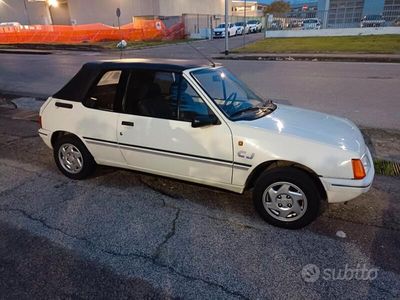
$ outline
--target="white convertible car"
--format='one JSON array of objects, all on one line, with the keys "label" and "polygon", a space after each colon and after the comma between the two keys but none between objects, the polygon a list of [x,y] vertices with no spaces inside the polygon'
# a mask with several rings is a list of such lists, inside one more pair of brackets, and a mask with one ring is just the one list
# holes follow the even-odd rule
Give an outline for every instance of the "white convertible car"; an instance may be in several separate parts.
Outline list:
[{"label": "white convertible car", "polygon": [[53,149],[55,162],[62,173],[73,179],[82,179],[90,175],[98,164],[137,170],[220,188],[239,193],[252,188],[255,207],[261,216],[271,224],[287,228],[299,228],[308,224],[318,216],[321,201],[341,202],[350,200],[369,190],[374,176],[374,168],[370,153],[358,128],[349,120],[308,110],[273,103],[258,96],[222,66],[206,65],[190,61],[172,60],[127,59],[115,61],[102,61],[85,64],[68,84],[45,102],[40,111],[41,126],[39,133],[46,144]]}]

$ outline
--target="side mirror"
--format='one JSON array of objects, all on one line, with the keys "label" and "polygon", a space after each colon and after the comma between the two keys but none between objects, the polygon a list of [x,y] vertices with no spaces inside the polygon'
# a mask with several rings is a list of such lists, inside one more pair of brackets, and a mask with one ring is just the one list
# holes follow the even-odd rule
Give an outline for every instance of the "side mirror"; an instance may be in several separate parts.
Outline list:
[{"label": "side mirror", "polygon": [[94,97],[91,97],[87,99],[85,104],[90,108],[95,108],[97,107],[97,103],[98,99]]},{"label": "side mirror", "polygon": [[198,116],[194,117],[194,118],[191,125],[194,128],[196,128],[210,126],[219,124],[219,121],[217,117],[213,115],[209,116]]}]

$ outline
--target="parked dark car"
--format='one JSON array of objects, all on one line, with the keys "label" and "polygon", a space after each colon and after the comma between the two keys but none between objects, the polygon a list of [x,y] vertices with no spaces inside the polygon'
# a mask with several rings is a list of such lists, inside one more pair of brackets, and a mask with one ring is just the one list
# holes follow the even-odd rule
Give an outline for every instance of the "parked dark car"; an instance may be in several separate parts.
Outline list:
[{"label": "parked dark car", "polygon": [[361,20],[360,28],[371,27],[384,27],[386,22],[382,15],[365,15]]}]

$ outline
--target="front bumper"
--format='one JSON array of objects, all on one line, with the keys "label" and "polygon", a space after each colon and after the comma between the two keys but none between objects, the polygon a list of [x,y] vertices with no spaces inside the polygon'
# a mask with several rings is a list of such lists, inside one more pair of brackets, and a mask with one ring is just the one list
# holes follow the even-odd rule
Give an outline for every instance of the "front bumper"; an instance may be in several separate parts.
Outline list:
[{"label": "front bumper", "polygon": [[327,199],[329,203],[334,203],[345,202],[353,199],[370,190],[374,178],[375,172],[373,162],[371,155],[369,151],[367,151],[367,154],[371,163],[371,165],[365,178],[361,180],[347,179],[330,178],[322,177],[320,178],[323,185],[327,194]]}]

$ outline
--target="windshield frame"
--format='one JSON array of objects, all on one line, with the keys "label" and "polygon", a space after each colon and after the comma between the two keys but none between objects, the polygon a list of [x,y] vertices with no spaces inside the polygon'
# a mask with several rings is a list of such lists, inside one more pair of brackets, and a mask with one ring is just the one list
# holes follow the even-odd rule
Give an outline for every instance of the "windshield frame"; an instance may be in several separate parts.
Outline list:
[{"label": "windshield frame", "polygon": [[[255,120],[263,117],[269,114],[277,109],[277,104],[260,96],[246,85],[245,83],[238,78],[231,72],[222,66],[220,65],[213,67],[204,67],[187,70],[190,77],[207,96],[215,107],[229,120],[234,122],[239,121],[245,121],[243,120],[250,121]],[[264,106],[259,108],[259,111],[254,113],[252,118],[246,117],[248,118],[239,118],[235,117],[233,118],[225,111],[220,106],[203,85],[195,75],[196,72],[204,70],[217,70],[219,69],[223,69],[227,71],[237,79],[242,86],[247,89],[255,95],[260,101],[264,102]],[[269,111],[263,110],[262,108],[268,106],[266,105],[273,104],[273,108]],[[225,101],[227,99],[219,99]],[[253,106],[254,110],[255,110],[256,106]],[[232,114],[233,115],[236,113]]]}]

